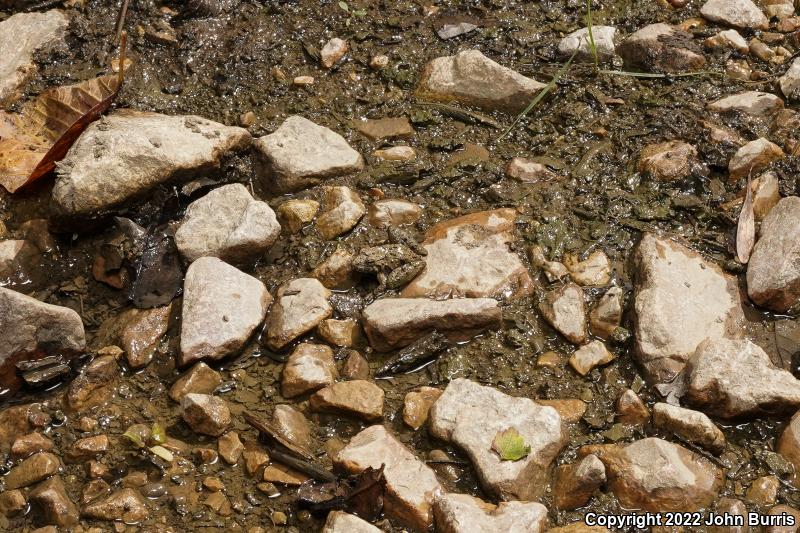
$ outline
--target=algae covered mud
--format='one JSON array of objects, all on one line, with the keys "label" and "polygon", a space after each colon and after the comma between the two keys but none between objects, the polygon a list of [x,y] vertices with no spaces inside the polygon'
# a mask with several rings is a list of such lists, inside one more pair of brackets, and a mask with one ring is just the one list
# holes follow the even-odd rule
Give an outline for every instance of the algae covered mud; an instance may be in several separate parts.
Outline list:
[{"label": "algae covered mud", "polygon": [[[798,158],[800,154],[800,7],[790,0],[552,1],[137,1],[127,4],[125,58],[120,58],[119,3],[87,0],[36,2],[0,0],[0,375],[1,529],[12,531],[515,531],[602,531],[644,524],[653,530],[718,531],[756,531],[795,531],[799,515],[800,410],[800,213]],[[53,173],[27,184],[29,173],[75,119],[111,93],[114,105],[75,139]],[[122,90],[112,95],[120,64],[124,66]]]}]

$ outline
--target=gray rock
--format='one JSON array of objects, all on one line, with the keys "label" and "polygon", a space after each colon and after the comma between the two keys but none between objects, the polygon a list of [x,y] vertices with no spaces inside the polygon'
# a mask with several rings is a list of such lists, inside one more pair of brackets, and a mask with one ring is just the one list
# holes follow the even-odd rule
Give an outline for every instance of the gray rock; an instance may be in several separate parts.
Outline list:
[{"label": "gray rock", "polygon": [[332,308],[328,300],[332,293],[315,278],[299,278],[284,284],[277,291],[275,303],[270,310],[266,325],[267,333],[266,343],[272,350],[278,350],[284,347],[293,340],[316,327],[322,320],[332,315]]},{"label": "gray rock", "polygon": [[800,100],[800,58],[795,58],[787,71],[783,76],[779,78],[779,82],[782,92],[787,99],[796,101]]},{"label": "gray rock", "polygon": [[763,170],[773,162],[783,158],[785,155],[783,151],[779,146],[764,138],[759,138],[744,145],[736,152],[729,162],[729,180],[735,180],[749,175],[756,174]]},{"label": "gray rock", "polygon": [[402,297],[461,297],[475,298],[492,297],[512,299],[530,295],[533,291],[533,282],[527,269],[518,256],[508,248],[516,239],[512,232],[517,214],[514,209],[499,209],[474,213],[436,224],[427,231],[422,245],[426,249],[425,270],[400,292]]},{"label": "gray rock", "polygon": [[489,298],[474,298],[439,300],[432,300],[424,298],[386,298],[375,301],[363,310],[363,327],[372,347],[379,351],[387,351],[405,346],[429,333],[434,329],[448,336],[451,340],[458,341],[466,340],[487,329],[498,329],[501,324],[501,310],[496,300]]},{"label": "gray rock", "polygon": [[322,211],[317,218],[317,229],[323,239],[330,240],[351,230],[366,213],[366,209],[357,193],[346,186],[325,187],[322,205]]},{"label": "gray rock", "polygon": [[254,258],[266,251],[277,240],[281,229],[274,212],[267,203],[255,200],[243,184],[231,184],[217,188],[188,206],[183,221],[175,234],[175,242],[182,255],[190,262],[205,256],[213,256],[232,263],[243,262]]},{"label": "gray rock", "polygon": [[14,366],[15,361],[39,358],[47,354],[56,353],[69,358],[84,351],[86,344],[83,324],[80,315],[68,308],[48,304],[14,291],[0,287],[0,385],[16,391],[21,384]]},{"label": "gray rock", "polygon": [[668,430],[682,437],[688,441],[699,445],[714,453],[719,453],[725,448],[725,437],[721,430],[703,413],[662,402],[653,405],[653,422],[655,426]]},{"label": "gray rock", "polygon": [[203,257],[192,263],[187,271],[184,283],[184,291],[179,364],[183,366],[204,359],[217,360],[240,351],[256,329],[263,321],[272,299],[263,283],[215,257]]},{"label": "gray rock", "polygon": [[647,71],[672,73],[699,70],[705,66],[706,60],[701,51],[692,41],[692,35],[674,26],[663,23],[659,23],[646,26],[633,33],[617,47],[617,51],[624,61],[626,68],[643,69]]},{"label": "gray rock", "polygon": [[[433,405],[429,414],[430,433],[435,437],[454,444],[463,450],[469,457],[485,490],[494,497],[504,500],[531,500],[541,497],[546,487],[551,464],[566,443],[567,434],[563,426],[562,418],[554,408],[540,405],[527,398],[516,398],[466,379],[455,379],[449,383],[443,394]],[[510,428],[516,429],[530,448],[530,454],[518,461],[503,461],[491,447],[497,434]]]},{"label": "gray rock", "polygon": [[[562,57],[570,57],[577,49],[576,60],[583,61],[593,60],[593,56],[590,48],[590,38],[588,28],[581,28],[565,36],[559,43],[558,50]],[[606,61],[612,58],[615,54],[615,45],[614,41],[616,34],[616,28],[612,26],[608,26],[592,25],[592,35],[599,61]]]},{"label": "gray rock", "polygon": [[540,503],[515,501],[509,502],[502,502],[496,506],[466,494],[446,493],[436,498],[434,505],[434,511],[437,531],[444,533],[494,533],[498,532],[513,533],[538,533],[545,530],[547,523],[547,508]]},{"label": "gray rock", "polygon": [[781,414],[796,411],[800,406],[800,383],[790,372],[775,367],[766,353],[758,346],[747,340],[710,339],[700,343],[694,355],[687,361],[685,372],[686,392],[682,399],[691,405],[705,412],[728,419],[746,416]]},{"label": "gray rock", "polygon": [[370,467],[376,469],[383,467],[387,490],[384,499],[384,512],[390,518],[419,531],[426,531],[433,525],[433,508],[434,500],[443,490],[433,470],[420,460],[382,425],[374,425],[363,430],[350,440],[349,444],[339,451],[333,459],[334,465],[350,473],[359,473]]},{"label": "gray rock", "polygon": [[614,358],[614,354],[610,352],[602,341],[594,340],[577,349],[569,359],[569,363],[576,372],[582,376],[587,375],[594,368],[611,362]]},{"label": "gray rock", "polygon": [[707,106],[710,111],[720,113],[724,113],[737,112],[756,117],[764,117],[778,112],[784,107],[784,103],[782,99],[770,93],[755,91],[745,91],[721,99],[711,103]]},{"label": "gray rock", "polygon": [[217,397],[204,394],[188,393],[181,400],[181,414],[183,419],[193,431],[214,437],[218,437],[225,433],[231,423],[231,413],[225,401]]},{"label": "gray rock", "polygon": [[52,201],[59,214],[70,216],[99,215],[127,201],[140,197],[156,186],[170,181],[187,179],[219,167],[222,157],[231,151],[245,149],[250,145],[251,138],[246,129],[225,126],[197,116],[170,116],[131,110],[119,110],[90,125],[74,144],[58,167],[56,181],[52,193]]},{"label": "gray rock", "polygon": [[370,205],[368,213],[368,219],[371,225],[380,228],[414,223],[418,220],[422,213],[422,208],[417,204],[405,200],[397,199],[385,199],[376,201]]},{"label": "gray rock", "polygon": [[452,101],[489,110],[501,110],[513,113],[521,111],[545,85],[522,75],[489,59],[477,50],[467,50],[452,56],[439,57],[429,62],[423,70],[416,93],[420,98],[446,102]]},{"label": "gray rock", "polygon": [[332,349],[326,345],[303,343],[297,346],[287,360],[282,373],[281,384],[281,393],[284,398],[292,398],[333,384],[338,376]]},{"label": "gray rock", "polygon": [[257,175],[262,179],[268,188],[276,193],[293,192],[319,184],[326,178],[357,172],[365,166],[362,156],[350,146],[342,136],[325,127],[316,124],[300,116],[288,117],[274,133],[257,139],[254,143],[254,161]]},{"label": "gray rock", "polygon": [[52,10],[43,12],[18,13],[0,22],[0,106],[4,107],[19,97],[23,86],[37,69],[34,59],[34,52],[64,39],[69,21],[68,17],[60,10]]},{"label": "gray rock", "polygon": [[654,382],[668,382],[679,372],[700,343],[707,338],[735,337],[740,334],[744,319],[737,282],[735,278],[726,274],[717,266],[708,262],[699,254],[675,242],[650,234],[644,234],[635,252],[636,288],[634,307],[636,318],[635,325],[636,353],[648,376]]},{"label": "gray rock", "polygon": [[539,304],[539,310],[547,322],[573,344],[583,344],[586,340],[588,335],[585,311],[583,290],[574,283],[568,283],[547,293]]},{"label": "gray rock", "polygon": [[0,279],[28,279],[38,265],[41,258],[40,250],[30,242],[26,240],[14,240],[10,239],[0,241]]},{"label": "gray rock", "polygon": [[720,22],[734,27],[765,30],[769,28],[769,21],[762,11],[750,0],[708,0],[700,10],[703,17],[714,22]]},{"label": "gray rock", "polygon": [[760,237],[754,247],[748,265],[747,276],[748,294],[753,302],[778,312],[785,312],[800,303],[800,196],[784,197],[769,211],[760,228]]},{"label": "gray rock", "polygon": [[600,299],[596,305],[589,313],[589,319],[592,333],[604,339],[608,339],[616,328],[620,326],[623,312],[623,301],[624,291],[619,287],[611,287]]},{"label": "gray rock", "polygon": [[381,533],[381,530],[362,519],[354,515],[339,511],[331,511],[328,515],[325,524],[321,533]]}]

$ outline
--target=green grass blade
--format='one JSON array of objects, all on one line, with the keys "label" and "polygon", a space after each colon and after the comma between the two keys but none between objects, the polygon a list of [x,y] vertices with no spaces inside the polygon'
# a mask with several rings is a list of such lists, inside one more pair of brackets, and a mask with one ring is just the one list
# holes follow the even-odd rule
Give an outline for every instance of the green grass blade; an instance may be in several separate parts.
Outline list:
[{"label": "green grass blade", "polygon": [[592,0],[587,0],[587,23],[589,38],[589,45],[591,53],[593,57],[596,69],[599,65],[596,44],[594,39],[593,30],[592,7]]},{"label": "green grass blade", "polygon": [[568,69],[572,62],[578,52],[579,48],[576,49],[568,60],[559,70],[551,80],[534,98],[531,102],[515,119],[509,126],[495,141],[498,142],[508,135],[517,124],[543,99],[552,89]]},{"label": "green grass blade", "polygon": [[661,79],[666,78],[685,77],[709,75],[723,75],[722,73],[711,71],[701,71],[685,72],[665,74],[657,73],[649,73],[625,71],[605,70],[600,70],[601,75],[602,74],[646,78],[659,78]]}]

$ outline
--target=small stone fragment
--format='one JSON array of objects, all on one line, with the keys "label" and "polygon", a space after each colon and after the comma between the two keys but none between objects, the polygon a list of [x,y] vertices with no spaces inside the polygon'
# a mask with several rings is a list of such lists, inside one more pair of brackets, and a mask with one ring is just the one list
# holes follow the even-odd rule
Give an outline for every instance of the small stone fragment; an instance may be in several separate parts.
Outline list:
[{"label": "small stone fragment", "polygon": [[316,225],[321,237],[326,240],[330,240],[351,230],[366,213],[366,209],[357,193],[345,186],[325,187],[322,205],[322,211],[317,218]]},{"label": "small stone fragment", "polygon": [[135,523],[145,520],[150,515],[145,501],[139,493],[139,492],[132,488],[125,488],[115,492],[107,497],[97,501],[92,502],[83,507],[80,514],[85,517],[111,521],[121,520],[127,523]]},{"label": "small stone fragment", "polygon": [[29,457],[13,468],[4,478],[6,490],[11,490],[26,487],[53,475],[57,473],[61,468],[61,462],[58,457],[48,452],[39,452]]},{"label": "small stone fragment", "polygon": [[539,304],[539,310],[547,322],[573,344],[583,344],[587,339],[587,326],[585,313],[583,289],[573,283],[569,283],[547,293]]},{"label": "small stone fragment", "polygon": [[407,117],[397,117],[395,118],[369,119],[365,119],[353,122],[353,127],[360,133],[370,140],[375,141],[400,137],[406,137],[414,134],[414,130]]},{"label": "small stone fragment", "polygon": [[700,13],[707,19],[716,22],[720,22],[734,27],[765,30],[769,28],[769,21],[762,11],[750,0],[709,0],[700,8]]},{"label": "small stone fragment", "polygon": [[219,438],[217,442],[219,454],[227,463],[232,465],[237,463],[242,454],[244,447],[239,437],[238,433],[234,431],[229,431]]},{"label": "small stone fragment", "polygon": [[733,29],[721,31],[712,37],[707,38],[704,42],[705,45],[710,48],[733,49],[738,51],[741,53],[747,53],[749,50],[749,45],[739,32]]},{"label": "small stone fragment", "polygon": [[353,273],[353,266],[354,254],[346,248],[342,246],[338,246],[334,252],[315,267],[310,274],[310,276],[319,280],[327,289],[348,288],[354,284]]},{"label": "small stone fragment", "polygon": [[608,339],[621,323],[623,308],[623,290],[619,287],[611,287],[600,299],[593,309],[589,312],[589,320],[592,333],[604,339]]},{"label": "small stone fragment", "polygon": [[353,319],[338,320],[334,319],[325,319],[317,327],[317,331],[322,338],[330,344],[340,347],[350,347],[356,345],[361,337],[359,325],[357,321]]},{"label": "small stone fragment", "polygon": [[594,340],[576,350],[570,358],[569,362],[573,369],[582,376],[586,376],[594,368],[611,362],[616,357],[606,347],[604,343],[598,340]]},{"label": "small stone fragment", "polygon": [[379,200],[370,205],[368,213],[368,220],[370,224],[378,228],[384,228],[414,223],[418,220],[422,213],[422,208],[417,204],[408,201],[397,199],[386,199],[384,200]]},{"label": "small stone fragment", "polygon": [[782,159],[785,155],[783,151],[779,146],[764,138],[760,138],[744,145],[734,154],[729,163],[729,180],[735,180],[749,175],[756,174],[777,160]]},{"label": "small stone fragment", "polygon": [[777,112],[784,108],[784,102],[778,97],[770,93],[755,91],[747,91],[720,99],[708,105],[708,109],[713,112],[722,113],[738,112],[755,117],[768,116]]},{"label": "small stone fragment", "polygon": [[282,225],[288,229],[290,233],[296,233],[304,226],[313,221],[319,209],[320,205],[318,202],[312,199],[292,199],[280,204],[277,209],[277,215],[280,220]]},{"label": "small stone fragment", "polygon": [[181,401],[181,412],[183,420],[190,426],[193,431],[207,435],[217,437],[223,434],[231,424],[231,414],[225,401],[219,398],[205,394],[189,393],[184,396]]},{"label": "small stone fragment", "polygon": [[619,423],[633,425],[642,425],[650,419],[650,414],[646,406],[635,392],[630,389],[626,389],[624,393],[618,398],[616,405],[616,419]]},{"label": "small stone fragment", "polygon": [[596,250],[589,255],[585,260],[580,261],[577,256],[570,254],[566,255],[563,262],[569,271],[571,279],[579,285],[590,287],[599,287],[607,285],[610,280],[611,268],[610,262],[606,254],[600,250]]},{"label": "small stone fragment", "polygon": [[309,479],[306,475],[302,473],[278,463],[273,463],[266,467],[264,471],[263,480],[268,482],[291,486],[298,486]]},{"label": "small stone fragment", "polygon": [[505,175],[524,183],[536,183],[556,179],[558,176],[544,165],[527,159],[522,157],[513,157],[507,164],[505,168]]},{"label": "small stone fragment", "polygon": [[120,371],[117,361],[112,355],[102,355],[97,357],[88,365],[82,371],[68,386],[65,396],[67,407],[74,412],[81,412],[103,404],[111,399]]},{"label": "small stone fragment", "polygon": [[694,71],[702,69],[706,65],[706,60],[699,49],[692,41],[692,35],[674,26],[663,23],[658,23],[643,27],[629,36],[617,47],[617,51],[624,61],[626,68],[643,69],[650,72],[663,72],[668,73]]},{"label": "small stone fragment", "polygon": [[379,160],[386,161],[412,161],[416,159],[417,155],[415,150],[409,146],[394,146],[388,148],[376,150],[372,152],[372,156]]},{"label": "small stone fragment", "polygon": [[722,432],[705,414],[666,403],[656,403],[653,407],[653,422],[655,426],[666,429],[682,437],[688,441],[699,445],[714,453],[721,453],[725,446],[725,438]]},{"label": "small stone fragment", "polygon": [[407,425],[416,431],[425,424],[428,418],[430,408],[437,399],[442,395],[443,391],[432,387],[423,386],[416,390],[407,393],[404,398],[403,419]]},{"label": "small stone fragment", "polygon": [[52,440],[38,432],[34,432],[20,437],[15,440],[11,447],[11,454],[17,458],[25,458],[35,453],[45,451],[50,451],[54,445]]},{"label": "small stone fragment", "polygon": [[670,182],[684,179],[693,174],[707,174],[708,170],[699,160],[697,149],[691,144],[678,140],[648,145],[641,152],[637,168],[639,172],[647,173],[658,181]]},{"label": "small stone fragment", "polygon": [[[588,28],[581,28],[567,35],[559,42],[558,50],[562,57],[570,58],[577,51],[575,59],[579,61],[587,61],[594,60]],[[599,61],[607,61],[614,57],[615,53],[615,46],[614,41],[616,34],[616,28],[612,26],[592,25],[592,37],[594,42],[595,52]]]},{"label": "small stone fragment", "polygon": [[326,43],[320,51],[320,60],[324,68],[330,69],[340,61],[345,55],[348,52],[349,48],[347,41],[339,38],[332,38]]},{"label": "small stone fragment", "polygon": [[381,530],[358,517],[341,511],[331,511],[328,515],[327,519],[321,533],[381,533]]},{"label": "small stone fragment", "polygon": [[360,380],[352,380],[333,384],[320,390],[311,396],[309,403],[310,408],[317,412],[337,414],[356,417],[369,421],[379,420],[383,417],[384,401],[384,391],[372,382]]},{"label": "small stone fragment", "polygon": [[281,393],[284,398],[291,398],[315,391],[334,383],[338,376],[332,350],[327,346],[318,344],[302,343],[296,347],[286,362],[282,373],[281,386]]},{"label": "small stone fragment", "polygon": [[267,335],[267,345],[274,350],[282,349],[293,340],[314,328],[324,319],[329,317],[333,312],[328,299],[332,293],[315,278],[299,278],[284,284],[280,286],[276,294],[275,302],[270,310],[266,323]]},{"label": "small stone fragment", "polygon": [[385,55],[376,55],[371,58],[369,65],[371,69],[378,70],[385,68],[389,63],[389,57]]},{"label": "small stone fragment", "polygon": [[110,441],[106,435],[96,435],[79,439],[73,444],[71,449],[67,452],[66,456],[69,461],[77,462],[89,459],[94,459],[108,451],[110,445]]},{"label": "small stone fragment", "polygon": [[557,467],[555,472],[553,492],[555,506],[560,510],[568,510],[580,508],[587,504],[591,498],[592,494],[606,482],[606,472],[605,467],[598,457],[590,454],[578,462]]},{"label": "small stone fragment", "polygon": [[311,426],[307,418],[301,412],[289,405],[283,404],[275,406],[273,413],[272,418],[273,427],[282,437],[300,447],[306,449],[311,449],[314,439],[313,439]]},{"label": "small stone fragment", "polygon": [[27,501],[25,495],[22,490],[15,489],[13,490],[6,490],[0,494],[0,513],[6,517],[10,517],[18,515],[27,509]]},{"label": "small stone fragment", "polygon": [[436,498],[434,508],[437,530],[446,533],[487,533],[491,532],[526,533],[538,533],[545,530],[547,523],[547,508],[540,503],[515,501],[507,502],[502,502],[497,506],[483,501],[471,495],[447,493]]},{"label": "small stone fragment", "polygon": [[190,393],[209,394],[213,392],[222,382],[222,377],[218,372],[212,369],[204,362],[198,362],[190,369],[183,374],[174,382],[169,391],[170,398],[179,403],[185,395]]},{"label": "small stone fragment", "polygon": [[764,476],[754,479],[746,493],[746,499],[752,503],[759,507],[767,507],[775,504],[780,486],[780,480],[774,475]]},{"label": "small stone fragment", "polygon": [[77,524],[79,517],[78,509],[67,493],[60,476],[54,476],[34,487],[29,496],[29,502],[43,523],[64,528],[68,528]]},{"label": "small stone fragment", "polygon": [[779,83],[782,92],[787,99],[796,101],[800,100],[800,58],[795,58],[794,60],[785,74],[779,78]]}]

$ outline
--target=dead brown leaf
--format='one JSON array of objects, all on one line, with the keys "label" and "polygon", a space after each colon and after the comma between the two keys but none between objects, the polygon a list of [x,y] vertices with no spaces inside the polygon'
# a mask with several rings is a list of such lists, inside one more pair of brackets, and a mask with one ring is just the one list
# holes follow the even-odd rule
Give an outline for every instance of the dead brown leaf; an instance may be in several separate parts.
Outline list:
[{"label": "dead brown leaf", "polygon": [[738,261],[743,264],[747,264],[754,245],[755,237],[755,228],[754,211],[752,193],[751,178],[748,176],[745,199],[739,216],[737,228],[736,251]]}]

